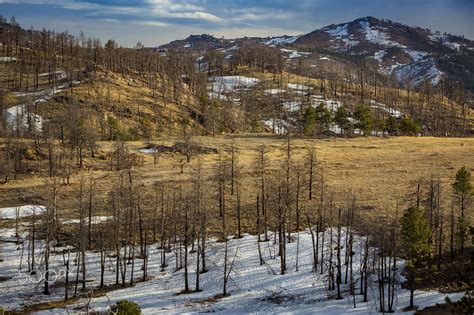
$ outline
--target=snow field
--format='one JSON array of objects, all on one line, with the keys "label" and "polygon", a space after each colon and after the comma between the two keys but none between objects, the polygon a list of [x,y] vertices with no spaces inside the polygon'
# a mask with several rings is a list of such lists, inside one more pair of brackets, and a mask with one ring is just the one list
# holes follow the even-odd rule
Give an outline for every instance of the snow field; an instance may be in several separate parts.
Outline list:
[{"label": "snow field", "polygon": [[[348,293],[348,285],[342,284],[343,300],[334,299],[334,293],[327,290],[328,278],[326,261],[323,274],[316,272],[312,272],[312,243],[309,231],[292,234],[292,242],[287,244],[287,273],[280,276],[280,261],[277,255],[278,245],[273,242],[275,236],[269,232],[269,241],[260,243],[265,264],[261,266],[259,262],[257,237],[245,234],[241,239],[230,238],[228,242],[228,268],[234,261],[228,284],[229,297],[218,299],[212,303],[204,301],[222,293],[225,243],[210,239],[206,245],[207,272],[200,275],[202,291],[190,294],[180,294],[184,286],[184,269],[175,270],[175,251],[167,254],[167,267],[164,273],[160,271],[160,250],[154,245],[149,245],[149,275],[152,279],[127,288],[109,292],[106,296],[91,299],[90,307],[95,311],[106,311],[110,304],[125,299],[133,301],[139,304],[144,314],[213,312],[234,314],[256,312],[284,312],[330,314],[352,313],[357,314],[377,313],[377,285],[374,278],[369,291],[369,302],[364,303],[360,295],[356,295],[356,309],[352,304],[352,297]],[[18,272],[21,252],[14,243],[2,244],[2,254],[4,261],[0,263],[0,272],[11,279],[0,283],[0,291],[3,306],[9,308],[17,308],[29,303],[61,299],[63,294],[62,286],[53,286],[51,296],[41,295],[42,284],[39,278],[39,284],[29,281],[24,271]],[[97,286],[100,274],[99,253],[87,252],[87,271],[88,287]],[[435,292],[416,291],[415,303],[421,307],[432,305],[443,300],[446,295]],[[354,236],[354,278],[356,282],[360,276],[364,237]],[[51,269],[57,271],[59,284],[63,280],[64,270],[63,256],[60,252],[51,255]],[[409,292],[401,288],[398,282],[395,303],[398,312],[409,303]],[[108,285],[115,282],[115,258],[107,257],[105,280]],[[196,253],[189,253],[189,280],[191,289],[195,287]],[[334,248],[337,230],[333,228],[333,243],[330,247],[330,230],[325,231],[324,255],[328,260],[330,248]],[[83,303],[79,303],[64,309],[56,309],[40,313],[45,314],[65,314]],[[141,277],[141,260],[135,259],[135,281]],[[76,253],[71,252],[71,280],[77,267],[73,262]],[[41,245],[39,241],[37,259],[41,268]],[[341,234],[341,244],[345,244],[346,234],[344,229]],[[449,295],[454,299],[460,298],[462,293]],[[341,260],[345,260],[345,246],[341,252]],[[130,265],[127,265],[127,279],[130,278]],[[298,251],[298,271],[296,271],[297,253]],[[397,269],[397,279],[402,279]],[[320,247],[322,234],[320,232]]]}]

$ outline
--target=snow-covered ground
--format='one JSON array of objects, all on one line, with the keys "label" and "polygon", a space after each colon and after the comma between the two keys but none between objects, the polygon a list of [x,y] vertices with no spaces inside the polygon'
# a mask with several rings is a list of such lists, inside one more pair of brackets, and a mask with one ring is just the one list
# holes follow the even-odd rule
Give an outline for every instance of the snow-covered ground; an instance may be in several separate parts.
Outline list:
[{"label": "snow-covered ground", "polygon": [[[18,125],[22,125],[23,127],[30,128],[34,131],[42,132],[44,118],[37,114],[28,111],[28,104],[25,103],[11,107],[6,110],[6,122],[15,129],[16,129]],[[80,81],[74,81],[66,83],[60,84],[54,87],[44,89],[39,91],[31,92],[18,92],[12,93],[16,96],[25,98],[29,100],[31,105],[30,107],[34,107],[41,103],[45,102],[53,96],[72,86],[80,84]],[[61,71],[57,71],[52,74],[65,79],[65,72]],[[49,75],[49,73],[45,73],[41,75]]]},{"label": "snow-covered ground", "polygon": [[21,218],[28,217],[26,216],[38,215],[42,214],[45,210],[45,206],[31,205],[22,205],[24,206],[12,207],[0,208],[0,219],[12,220],[12,219]]},{"label": "snow-covered ground", "polygon": [[349,35],[348,28],[348,24],[344,24],[340,25],[334,26],[329,26],[322,29],[325,32],[335,39],[342,41],[344,43],[345,47],[341,47],[337,46],[333,47],[336,49],[346,49],[356,45],[359,44],[359,41],[353,39],[353,34]]},{"label": "snow-covered ground", "polygon": [[270,89],[264,90],[264,93],[268,95],[276,95],[281,94],[286,92],[287,91],[283,89],[279,89],[275,88],[276,89]]},{"label": "snow-covered ground", "polygon": [[373,109],[374,108],[387,112],[390,116],[398,117],[397,118],[402,116],[402,112],[401,112],[398,110],[390,107],[384,104],[377,102],[373,100],[370,100],[370,105]]},{"label": "snow-covered ground", "polygon": [[335,112],[336,112],[338,108],[342,106],[344,104],[340,101],[332,100],[328,100],[324,99],[321,95],[316,95],[310,97],[311,105],[312,107],[316,108],[322,104],[327,108],[334,113]]},{"label": "snow-covered ground", "polygon": [[429,37],[431,41],[438,42],[446,46],[451,49],[458,51],[459,51],[461,46],[459,43],[451,41],[449,35],[445,34],[435,33],[437,34],[430,35]]},{"label": "snow-covered ground", "polygon": [[444,74],[441,70],[438,69],[435,61],[431,58],[425,58],[420,61],[413,63],[396,67],[393,72],[395,76],[399,82],[403,82],[407,81],[414,86],[418,86],[425,81],[429,81],[432,85],[436,86],[439,82]]},{"label": "snow-covered ground", "polygon": [[66,78],[66,71],[64,70],[57,70],[59,71],[49,72],[38,74],[39,77],[47,77],[51,76],[55,77],[55,80],[61,80]]},{"label": "snow-covered ground", "polygon": [[333,60],[326,56],[322,56],[324,57],[320,57],[319,60],[324,61],[331,61]]},{"label": "snow-covered ground", "polygon": [[309,52],[303,52],[295,50],[287,49],[280,49],[283,53],[288,54],[288,58],[290,59],[302,57],[307,56],[312,54]]},{"label": "snow-covered ground", "polygon": [[413,61],[413,62],[417,62],[421,60],[429,54],[426,52],[424,52],[408,49],[403,50],[408,54],[409,54]]},{"label": "snow-covered ground", "polygon": [[[149,275],[152,279],[127,288],[109,292],[104,296],[90,299],[89,310],[106,311],[110,305],[124,299],[138,303],[145,314],[166,313],[187,313],[208,312],[237,314],[258,312],[265,313],[283,312],[311,314],[377,314],[378,305],[377,301],[378,289],[375,277],[369,287],[369,302],[362,302],[362,296],[356,295],[356,305],[354,309],[352,297],[348,293],[349,285],[342,284],[343,300],[336,300],[334,291],[327,291],[328,284],[327,263],[323,268],[323,274],[312,272],[312,245],[310,231],[305,231],[298,234],[292,233],[292,242],[287,244],[287,274],[280,275],[280,261],[277,255],[278,245],[270,232],[270,241],[260,243],[265,265],[259,265],[257,237],[247,234],[241,239],[228,239],[228,257],[229,265],[234,261],[228,284],[228,297],[212,300],[217,295],[222,293],[224,266],[224,250],[225,244],[214,239],[208,241],[206,252],[208,272],[200,275],[201,292],[189,294],[178,294],[184,289],[184,269],[175,270],[175,253],[166,254],[168,266],[164,272],[160,272],[160,250],[155,246],[149,246]],[[0,243],[2,259],[0,263],[0,271],[3,276],[9,279],[0,283],[1,304],[8,309],[17,309],[28,304],[62,299],[63,289],[61,285],[52,286],[52,294],[46,297],[41,293],[42,285],[41,278],[26,275],[26,257],[23,258],[23,269],[18,271],[22,249],[14,243]],[[446,295],[434,291],[415,291],[415,304],[422,308],[442,301],[447,296],[457,301],[464,293]],[[87,287],[97,286],[100,274],[99,253],[87,252]],[[51,270],[55,270],[53,279],[59,284],[63,277],[65,268],[61,249],[57,248],[51,257]],[[395,307],[398,314],[409,304],[409,292],[401,287],[400,282],[404,280],[398,269],[396,279],[399,281],[395,298]],[[363,253],[363,238],[355,236],[354,248],[354,278],[357,284]],[[108,257],[106,262],[105,281],[108,285],[115,282],[115,258]],[[196,253],[189,253],[189,278],[191,290],[195,285]],[[83,300],[67,308],[39,312],[43,314],[67,314],[87,302]],[[330,230],[325,231],[325,259],[329,258],[330,242]],[[135,263],[135,280],[141,277],[141,260],[137,259]],[[37,261],[41,269],[41,244],[37,243]],[[74,279],[77,266],[72,262],[70,279]],[[75,253],[71,252],[70,259],[74,263]],[[127,279],[130,278],[130,264],[127,270]],[[346,240],[342,231],[342,244]],[[345,251],[341,250],[343,262]],[[22,247],[28,245],[26,239]],[[404,262],[400,261],[398,265],[402,266]]]},{"label": "snow-covered ground", "polygon": [[247,88],[251,88],[259,82],[259,79],[242,76],[218,76],[209,79],[213,81],[212,84],[213,91],[224,92],[231,92],[237,89]]},{"label": "snow-covered ground", "polygon": [[302,106],[302,102],[298,101],[285,101],[287,102],[283,102],[282,105],[285,109],[291,112],[295,112],[300,111]]},{"label": "snow-covered ground", "polygon": [[385,50],[381,50],[377,51],[374,55],[373,58],[380,62],[384,61],[383,60],[383,59],[387,53]]},{"label": "snow-covered ground", "polygon": [[309,89],[310,88],[306,85],[290,83],[287,84],[288,88],[296,90],[301,90],[299,91],[303,90],[305,91]]},{"label": "snow-covered ground", "polygon": [[276,37],[271,39],[264,43],[267,45],[282,45],[294,43],[300,36],[294,36],[292,37]]},{"label": "snow-covered ground", "polygon": [[[97,224],[105,222],[112,219],[112,217],[110,216],[92,216],[91,219],[91,223],[93,224]],[[80,224],[80,219],[72,219],[68,220],[61,222],[63,224]],[[87,217],[87,221],[88,223],[88,219]]]},{"label": "snow-covered ground", "polygon": [[18,60],[14,57],[0,57],[0,62],[4,62],[7,63],[12,62]]},{"label": "snow-covered ground", "polygon": [[363,32],[365,33],[365,36],[366,40],[372,43],[387,47],[394,47],[405,48],[407,47],[396,42],[391,40],[388,34],[387,34],[380,29],[376,28],[373,26],[367,21],[360,21],[359,23]]},{"label": "snow-covered ground", "polygon": [[276,134],[285,134],[289,124],[288,123],[288,122],[284,120],[278,119],[268,118],[270,119],[263,120],[264,125],[270,129],[270,130]]}]

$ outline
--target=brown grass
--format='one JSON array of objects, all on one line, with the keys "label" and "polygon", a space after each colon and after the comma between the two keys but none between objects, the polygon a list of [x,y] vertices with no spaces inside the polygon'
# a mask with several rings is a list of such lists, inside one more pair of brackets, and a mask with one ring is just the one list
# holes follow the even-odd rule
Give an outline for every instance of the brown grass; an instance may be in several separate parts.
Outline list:
[{"label": "brown grass", "polygon": [[[421,178],[428,178],[432,175],[439,176],[443,186],[443,195],[446,201],[450,200],[452,182],[457,170],[464,165],[470,169],[474,169],[474,138],[393,137],[395,138],[384,138],[325,139],[321,140],[295,139],[291,141],[293,149],[292,158],[293,164],[302,163],[308,147],[315,146],[320,165],[319,174],[323,173],[329,190],[334,192],[334,201],[336,205],[345,206],[349,192],[356,195],[359,213],[378,219],[392,217],[398,204],[400,211],[415,200],[408,196],[415,191],[416,186],[415,182]],[[243,228],[251,232],[254,225],[253,211],[256,194],[258,193],[256,172],[256,148],[263,143],[267,146],[271,162],[269,175],[279,177],[285,156],[285,138],[271,136],[241,135],[233,138],[239,149],[239,167],[244,175],[242,182]],[[179,172],[183,157],[178,154],[165,153],[158,157],[157,164],[153,164],[153,157],[149,155],[144,156],[144,166],[133,168],[137,183],[143,187],[142,191],[153,194],[154,185],[158,182],[168,182],[187,181],[193,176],[198,163],[202,163],[203,172],[207,179],[209,192],[206,194],[214,209],[217,202],[215,185],[210,179],[215,172],[218,154],[211,154],[194,157],[189,165],[185,163],[183,175]],[[32,203],[44,203],[48,185],[48,177],[38,176],[9,182],[0,186],[0,207]],[[94,178],[101,178],[96,185],[96,215],[107,212],[107,194],[118,177],[117,172],[108,170],[108,161],[87,159],[86,164]],[[79,176],[75,175],[72,179],[70,186],[60,186],[60,206],[65,217],[76,216],[76,201]],[[231,137],[200,137],[193,140],[199,144],[224,150],[231,144]],[[138,141],[125,143],[130,151],[137,153],[139,149],[145,146],[145,142]],[[229,196],[228,209],[230,219],[235,215],[235,196]],[[101,142],[100,147],[103,155],[113,150],[113,142]],[[176,139],[153,142],[170,144]],[[308,199],[305,190],[302,194],[302,199]],[[89,172],[82,172],[83,176],[88,177]],[[218,223],[215,227],[215,232],[219,231]],[[308,208],[315,207],[310,202]]]}]

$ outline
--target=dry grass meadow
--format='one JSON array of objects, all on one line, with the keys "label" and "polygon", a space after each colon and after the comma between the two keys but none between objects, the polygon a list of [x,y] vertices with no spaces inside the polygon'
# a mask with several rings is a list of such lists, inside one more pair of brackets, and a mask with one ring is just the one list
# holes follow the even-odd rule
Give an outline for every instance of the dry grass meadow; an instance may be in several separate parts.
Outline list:
[{"label": "dry grass meadow", "polygon": [[[401,209],[414,201],[413,195],[419,178],[429,179],[432,175],[441,178],[446,207],[450,207],[451,184],[458,169],[464,165],[470,169],[474,169],[474,138],[398,137],[388,138],[322,139],[292,139],[292,166],[301,165],[303,177],[308,173],[304,165],[304,159],[309,147],[315,147],[319,166],[317,171],[318,177],[323,173],[327,189],[326,196],[333,195],[335,205],[342,207],[348,202],[348,193],[356,196],[359,214],[377,220],[393,216],[398,204]],[[253,209],[258,188],[256,169],[257,148],[264,143],[268,150],[269,166],[268,177],[275,179],[285,176],[282,166],[286,157],[286,139],[281,137],[254,135],[242,135],[231,137],[199,137],[192,140],[203,146],[216,148],[225,151],[234,140],[239,151],[238,158],[238,166],[241,176],[244,229],[254,226]],[[195,155],[189,164],[182,161],[183,157],[178,154],[163,153],[158,156],[155,165],[153,156],[140,153],[139,149],[145,147],[147,143],[135,141],[125,143],[129,150],[143,157],[144,165],[133,168],[134,180],[152,197],[157,182],[164,183],[186,183],[195,173],[198,163],[201,163],[204,175],[207,179],[206,198],[211,201],[211,209],[215,209],[217,202],[217,187],[212,179],[217,167],[218,154]],[[107,193],[117,181],[118,172],[109,170],[109,162],[102,157],[113,150],[114,142],[100,142],[99,158],[86,160],[87,169],[72,178],[71,185],[60,187],[60,207],[64,210],[64,217],[77,217],[77,191],[80,176],[96,178],[94,189],[97,201],[96,214],[107,214]],[[4,207],[25,204],[45,204],[50,179],[44,176],[34,176],[9,182],[0,186],[0,207]],[[305,202],[307,198],[306,187],[303,183],[302,204],[307,208],[316,207],[316,200],[312,203]],[[231,218],[235,212],[235,196],[229,196],[227,206]],[[157,144],[171,144],[173,140],[159,141],[152,141]],[[180,164],[184,165],[182,174]]]}]

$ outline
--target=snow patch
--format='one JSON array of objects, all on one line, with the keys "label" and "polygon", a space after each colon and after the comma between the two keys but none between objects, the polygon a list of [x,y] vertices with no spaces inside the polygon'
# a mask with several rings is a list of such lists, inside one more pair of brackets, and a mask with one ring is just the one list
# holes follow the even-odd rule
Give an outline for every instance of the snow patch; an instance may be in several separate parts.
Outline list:
[{"label": "snow patch", "polygon": [[425,59],[419,62],[414,63],[400,66],[394,69],[393,73],[399,82],[403,82],[408,81],[414,86],[418,86],[425,81],[429,81],[432,85],[436,86],[439,82],[444,74],[444,73],[437,68],[435,61],[431,58]]},{"label": "snow patch", "polygon": [[359,42],[359,41],[353,39],[353,35],[349,35],[348,28],[348,24],[343,24],[341,25],[331,26],[323,28],[322,30],[327,33],[333,38],[341,41],[344,42],[345,46],[344,48],[340,47],[337,45],[332,48],[334,48],[340,50],[346,48],[346,49],[354,46],[360,43]]},{"label": "snow patch", "polygon": [[348,36],[348,24],[341,24],[343,25],[338,25],[334,27],[330,28],[331,27],[323,28],[323,30],[327,33],[332,37],[334,37],[340,39]]},{"label": "snow patch", "polygon": [[305,86],[307,85],[298,84],[288,83],[288,88],[296,90],[300,90],[300,91],[304,90],[305,91],[309,89],[311,87]]},{"label": "snow patch", "polygon": [[282,103],[283,108],[291,112],[296,112],[301,110],[302,102],[298,101],[287,101]]},{"label": "snow patch", "polygon": [[288,123],[287,121],[281,119],[277,119],[269,118],[270,119],[263,120],[264,125],[268,127],[273,133],[278,134],[285,134],[289,124]]},{"label": "snow patch", "polygon": [[382,62],[384,57],[386,56],[387,52],[384,50],[380,50],[378,51],[374,54],[373,58],[380,62]]},{"label": "snow patch", "polygon": [[44,206],[34,205],[22,205],[24,206],[12,207],[0,208],[0,219],[5,219],[7,220],[16,219],[18,214],[18,218],[22,218],[34,215],[39,215],[45,212],[46,208]]},{"label": "snow patch", "polygon": [[372,27],[368,21],[360,21],[359,24],[362,30],[362,31],[365,35],[366,40],[372,43],[387,47],[394,47],[405,48],[407,47],[391,40],[390,39],[389,35],[380,30],[373,27]]},{"label": "snow patch", "polygon": [[391,116],[397,117],[397,118],[402,116],[402,112],[401,112],[398,110],[390,107],[384,104],[377,102],[373,100],[370,100],[370,107],[381,110],[386,112]]},{"label": "snow patch", "polygon": [[232,92],[236,90],[250,88],[257,84],[260,80],[256,78],[252,78],[243,76],[218,76],[209,79],[213,81],[212,86],[212,90],[220,92],[220,93],[225,92]]},{"label": "snow patch", "polygon": [[[94,224],[99,224],[107,221],[113,218],[110,216],[92,216],[91,219],[91,223]],[[64,224],[80,224],[80,219],[72,219],[61,222]],[[89,221],[88,217],[83,220],[88,223]]]},{"label": "snow patch", "polygon": [[0,57],[0,62],[6,62],[4,63],[12,62],[17,60],[17,58],[13,57]]},{"label": "snow patch", "polygon": [[283,36],[285,37],[279,37],[273,38],[266,42],[265,41],[265,45],[282,45],[294,43],[300,36],[300,35],[296,36],[290,37]]},{"label": "snow patch", "polygon": [[454,42],[450,40],[450,36],[447,34],[442,34],[444,35],[438,34],[434,34],[428,36],[431,41],[440,43],[443,45],[444,45],[453,50],[459,51],[461,46],[459,43]]},{"label": "snow patch", "polygon": [[429,54],[426,52],[424,52],[408,49],[403,50],[408,54],[409,54],[413,61],[413,62],[417,62],[421,60],[426,56]]},{"label": "snow patch", "polygon": [[286,90],[282,89],[267,89],[263,91],[265,92],[264,93],[268,95],[276,95],[281,94],[286,92]]},{"label": "snow patch", "polygon": [[294,50],[288,49],[280,49],[283,53],[287,53],[289,59],[297,58],[307,56],[312,54],[309,52],[302,52]]}]

